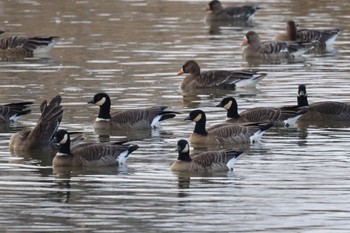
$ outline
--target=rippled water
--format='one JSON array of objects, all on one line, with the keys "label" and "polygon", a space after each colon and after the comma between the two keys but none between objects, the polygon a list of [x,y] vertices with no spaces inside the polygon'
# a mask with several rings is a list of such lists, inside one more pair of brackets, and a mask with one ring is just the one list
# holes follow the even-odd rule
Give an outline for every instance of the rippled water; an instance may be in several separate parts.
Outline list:
[{"label": "rippled water", "polygon": [[[348,19],[350,8],[347,0],[325,1],[264,1],[252,24],[209,28],[204,22],[206,1],[168,1],[164,0],[138,1],[57,1],[23,1],[0,1],[0,18],[3,28],[11,32],[32,35],[56,35],[61,39],[48,59],[30,59],[0,63],[1,88],[0,103],[28,100],[34,101],[33,114],[23,117],[21,121],[0,133],[0,230],[10,232],[47,231],[102,232],[181,232],[185,231],[220,232],[348,232],[350,228],[348,218],[350,206],[349,156],[350,129],[342,126],[337,127],[297,126],[287,129],[273,129],[266,133],[260,143],[251,146],[237,161],[234,172],[197,175],[172,173],[168,168],[177,155],[174,149],[178,139],[187,138],[193,129],[193,124],[182,120],[191,109],[200,108],[208,112],[208,124],[221,123],[225,117],[225,112],[214,107],[223,97],[231,95],[237,98],[240,110],[257,106],[278,106],[295,103],[298,83],[307,84],[310,103],[327,99],[345,101],[350,100],[349,73],[349,61],[350,52]],[[42,100],[61,94],[65,111],[62,127],[71,130],[80,130],[86,133],[87,141],[120,140],[124,133],[109,137],[100,137],[93,132],[92,123],[99,109],[86,103],[99,91],[110,93],[114,108],[136,108],[157,104],[168,105],[184,114],[164,123],[158,131],[135,136],[140,149],[132,154],[124,168],[78,170],[52,169],[50,157],[43,155],[30,157],[10,154],[8,148],[9,137],[22,127],[35,125]],[[309,56],[297,61],[279,64],[261,64],[257,68],[267,72],[268,76],[252,89],[238,89],[234,91],[221,91],[181,92],[178,87],[183,77],[175,75],[187,59],[196,59],[203,69],[240,69],[250,67],[241,58],[240,42],[247,31],[256,30],[265,41],[284,29],[284,22],[293,18],[303,28],[339,28],[343,30],[332,53]],[[241,5],[239,1],[222,1],[227,5]]]}]

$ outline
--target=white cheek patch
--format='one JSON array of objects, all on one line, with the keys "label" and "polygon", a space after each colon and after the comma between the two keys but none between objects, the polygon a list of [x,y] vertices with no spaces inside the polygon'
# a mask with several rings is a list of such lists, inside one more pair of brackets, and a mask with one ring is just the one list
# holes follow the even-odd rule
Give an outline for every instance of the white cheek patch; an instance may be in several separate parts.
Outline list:
[{"label": "white cheek patch", "polygon": [[63,138],[59,143],[61,144],[65,144],[67,142],[68,138],[68,134],[65,134]]},{"label": "white cheek patch", "polygon": [[195,117],[193,121],[195,122],[199,122],[197,121],[201,120],[202,116],[202,114],[199,114],[196,118]]},{"label": "white cheek patch", "polygon": [[225,107],[223,108],[227,110],[231,108],[232,104],[232,103],[231,99],[227,104],[222,107]]},{"label": "white cheek patch", "polygon": [[189,145],[188,143],[182,151],[183,153],[187,153],[189,150]]},{"label": "white cheek patch", "polygon": [[105,103],[106,99],[104,96],[103,98],[95,103],[96,105],[101,106]]}]

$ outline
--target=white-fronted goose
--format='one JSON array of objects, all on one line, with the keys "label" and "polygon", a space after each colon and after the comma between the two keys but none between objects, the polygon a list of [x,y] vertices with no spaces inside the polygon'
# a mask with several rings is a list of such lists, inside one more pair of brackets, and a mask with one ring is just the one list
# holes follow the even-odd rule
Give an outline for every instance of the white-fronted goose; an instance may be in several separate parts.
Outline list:
[{"label": "white-fronted goose", "polygon": [[317,30],[305,29],[297,30],[297,26],[293,20],[289,20],[286,24],[286,33],[278,34],[275,36],[274,40],[277,41],[296,41],[302,43],[310,43],[316,41],[320,42],[323,46],[329,47],[333,46],[334,43],[337,37],[341,31],[339,29]]},{"label": "white-fronted goose", "polygon": [[25,115],[30,113],[32,111],[29,109],[29,105],[33,104],[33,102],[20,102],[18,103],[12,103],[4,105],[0,105],[0,123],[5,123],[16,122],[20,116]]},{"label": "white-fronted goose", "polygon": [[216,70],[201,72],[200,68],[197,62],[190,60],[185,63],[177,74],[178,75],[184,74],[189,74],[183,80],[181,84],[181,89],[185,90],[187,89],[208,88],[212,88],[233,89],[237,86],[254,86],[259,81],[267,75],[266,73],[258,73],[258,71],[244,71],[246,70],[238,71]]},{"label": "white-fronted goose", "polygon": [[52,99],[48,105],[46,100],[41,103],[40,107],[41,115],[34,129],[25,129],[21,131],[16,133],[11,137],[9,145],[10,150],[17,151],[36,151],[53,149],[58,147],[52,144],[52,140],[53,136],[57,129],[62,119],[63,114],[63,110],[61,104],[61,97],[58,95]]},{"label": "white-fronted goose", "polygon": [[275,108],[273,107],[259,107],[248,109],[239,113],[238,112],[238,107],[236,99],[233,97],[225,97],[216,107],[222,107],[227,110],[227,115],[226,122],[231,123],[257,122],[272,122],[276,126],[289,126],[295,123],[304,113],[308,111],[308,108],[298,107],[296,106]]},{"label": "white-fronted goose", "polygon": [[100,108],[98,116],[94,123],[94,129],[103,129],[107,130],[116,129],[151,129],[159,127],[160,122],[165,120],[171,118],[175,117],[178,113],[173,111],[164,111],[168,106],[156,106],[140,109],[121,110],[117,112],[110,113],[111,101],[109,96],[105,93],[97,93],[91,101],[87,103],[98,105]]},{"label": "white-fronted goose", "polygon": [[139,148],[138,146],[133,144],[125,145],[118,143],[93,143],[79,144],[76,146],[71,148],[70,143],[71,145],[70,137],[69,133],[65,130],[58,130],[54,138],[55,142],[59,143],[59,149],[53,160],[53,165],[57,167],[99,167],[117,165],[124,165],[128,157],[131,153]]},{"label": "white-fronted goose", "polygon": [[56,44],[58,37],[54,36],[50,37],[41,37],[39,36],[29,37],[21,35],[8,35],[5,31],[1,31],[0,40],[0,54],[3,56],[7,55],[10,56],[17,56],[32,57],[36,55],[47,54],[53,47]]},{"label": "white-fronted goose", "polygon": [[216,0],[212,0],[207,6],[205,10],[210,12],[206,17],[206,21],[212,22],[217,21],[232,21],[239,20],[244,21],[251,20],[254,16],[257,10],[260,9],[258,6],[250,6],[232,7],[234,6],[227,7],[223,7],[220,1]]},{"label": "white-fronted goose", "polygon": [[298,86],[298,94],[297,98],[298,106],[302,107],[303,106],[309,106],[308,112],[303,115],[299,120],[300,122],[306,121],[310,121],[314,122],[321,121],[350,121],[350,103],[346,103],[333,101],[329,101],[317,102],[310,104],[308,102],[306,88],[304,84]]},{"label": "white-fronted goose", "polygon": [[189,120],[195,122],[195,126],[194,130],[189,139],[190,144],[205,145],[212,145],[231,144],[232,146],[236,144],[242,144],[252,142],[259,140],[266,130],[272,127],[273,123],[260,123],[252,122],[254,123],[231,124],[218,124],[206,129],[206,114],[201,110],[194,110],[189,113],[189,116],[184,119]]},{"label": "white-fronted goose", "polygon": [[228,150],[212,151],[208,151],[190,155],[190,151],[189,144],[187,140],[182,139],[178,141],[177,146],[178,156],[177,160],[173,162],[171,166],[171,170],[178,172],[204,172],[225,171],[232,170],[235,162],[239,155],[243,153],[243,151]]},{"label": "white-fronted goose", "polygon": [[296,57],[301,55],[305,53],[309,50],[313,48],[313,45],[308,44],[306,45],[291,41],[275,41],[261,42],[258,34],[253,31],[249,31],[244,37],[243,42],[242,40],[241,46],[246,46],[243,51],[243,59],[247,60],[252,59],[263,59],[267,60],[272,59],[287,59]]}]

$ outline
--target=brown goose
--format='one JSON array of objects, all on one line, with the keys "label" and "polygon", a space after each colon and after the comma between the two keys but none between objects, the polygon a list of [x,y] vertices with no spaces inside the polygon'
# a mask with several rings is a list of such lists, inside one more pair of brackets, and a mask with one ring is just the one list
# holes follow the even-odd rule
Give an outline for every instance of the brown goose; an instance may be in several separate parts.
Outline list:
[{"label": "brown goose", "polygon": [[99,167],[117,165],[124,165],[128,157],[131,153],[139,148],[137,145],[125,145],[118,143],[95,143],[79,144],[76,146],[71,148],[70,143],[71,145],[70,134],[65,130],[59,130],[55,135],[55,142],[59,143],[59,149],[53,160],[53,165],[57,167]]},{"label": "brown goose", "polygon": [[308,104],[307,94],[305,85],[299,85],[298,90],[298,94],[297,98],[298,106],[302,107],[303,106],[309,106],[309,111],[302,116],[299,120],[300,122],[306,121],[310,121],[314,122],[321,121],[350,121],[350,103],[346,103],[333,101],[327,101],[319,102]]},{"label": "brown goose", "polygon": [[233,89],[237,86],[254,86],[259,81],[267,75],[266,73],[258,73],[258,71],[235,71],[217,70],[201,72],[198,63],[193,60],[188,60],[183,66],[180,70],[177,75],[180,75],[184,73],[189,74],[189,75],[185,77],[181,84],[181,89],[185,90],[186,89],[209,88],[214,88]]},{"label": "brown goose", "polygon": [[109,96],[105,93],[97,93],[91,101],[87,103],[98,105],[100,108],[98,116],[94,123],[94,129],[103,129],[107,130],[114,129],[150,129],[159,127],[160,122],[167,119],[175,117],[178,112],[168,111],[164,111],[168,106],[156,106],[140,109],[122,110],[114,113],[110,113],[111,101]]},{"label": "brown goose", "polygon": [[286,25],[286,33],[278,34],[275,36],[274,40],[277,41],[295,41],[303,43],[308,43],[316,41],[320,42],[322,46],[323,45],[327,47],[331,47],[334,43],[337,37],[340,33],[341,32],[339,29],[319,30],[315,30],[305,29],[297,30],[297,26],[293,20],[289,20]]},{"label": "brown goose", "polygon": [[202,172],[225,171],[232,170],[235,162],[239,155],[243,153],[243,151],[228,150],[214,151],[209,151],[190,155],[190,149],[187,140],[182,139],[178,141],[177,146],[178,156],[177,160],[173,162],[171,166],[171,170],[179,172]]},{"label": "brown goose", "polygon": [[0,123],[5,123],[16,122],[20,116],[28,114],[31,112],[28,105],[30,105],[34,103],[32,102],[21,102],[17,103],[12,103],[4,105],[0,105]]},{"label": "brown goose", "polygon": [[17,56],[32,57],[36,55],[47,54],[53,47],[56,44],[58,37],[52,36],[54,37],[39,37],[41,36],[30,37],[19,35],[6,35],[5,31],[1,31],[0,40],[0,52],[2,56],[8,55],[11,56]]},{"label": "brown goose", "polygon": [[306,45],[300,44],[296,42],[290,41],[283,41],[281,42],[277,41],[261,42],[258,34],[250,30],[244,37],[243,42],[242,40],[241,46],[246,46],[243,51],[243,57],[245,60],[254,59],[287,59],[296,57],[301,55],[305,53],[309,50],[313,48],[313,45],[308,44]]},{"label": "brown goose", "polygon": [[206,129],[206,117],[205,113],[201,110],[194,110],[189,113],[189,116],[184,119],[189,120],[195,122],[195,126],[194,130],[189,139],[190,144],[205,145],[211,145],[232,144],[230,145],[238,144],[242,144],[252,142],[259,140],[266,130],[272,127],[273,123],[256,123],[228,124],[218,124]]},{"label": "brown goose", "polygon": [[216,0],[212,0],[207,6],[205,9],[206,11],[210,11],[206,18],[206,21],[232,21],[239,20],[244,21],[251,20],[254,16],[257,10],[260,9],[258,6],[253,6],[231,7],[223,7],[220,1]]},{"label": "brown goose", "polygon": [[276,126],[289,126],[293,124],[306,112],[307,112],[308,108],[300,108],[296,106],[276,108],[272,107],[259,107],[248,109],[238,114],[238,106],[235,97],[225,97],[216,107],[222,107],[227,110],[227,117],[226,122],[231,123],[256,122],[272,122]]},{"label": "brown goose", "polygon": [[58,95],[52,99],[48,105],[46,100],[40,105],[41,115],[34,129],[25,129],[13,135],[10,140],[9,146],[10,150],[17,151],[36,151],[53,149],[57,149],[56,145],[52,144],[52,140],[53,136],[57,129],[62,119],[63,114],[63,110],[61,104],[61,97]]}]

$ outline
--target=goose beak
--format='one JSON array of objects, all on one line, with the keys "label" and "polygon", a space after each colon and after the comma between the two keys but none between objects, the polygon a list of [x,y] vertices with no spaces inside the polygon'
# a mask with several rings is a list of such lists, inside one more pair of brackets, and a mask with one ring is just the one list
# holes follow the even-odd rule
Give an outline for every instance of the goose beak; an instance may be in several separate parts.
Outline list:
[{"label": "goose beak", "polygon": [[53,137],[50,141],[51,144],[58,144],[59,143],[57,139],[57,137]]},{"label": "goose beak", "polygon": [[91,100],[86,103],[90,104],[95,104],[94,101],[95,100]]},{"label": "goose beak", "polygon": [[210,11],[210,6],[208,4],[204,9],[203,7],[203,11]]},{"label": "goose beak", "polygon": [[184,118],[184,121],[189,120],[191,120],[190,117],[191,116],[188,116]]},{"label": "goose beak", "polygon": [[245,46],[248,45],[248,40],[245,36],[241,43],[241,46]]},{"label": "goose beak", "polygon": [[178,72],[177,74],[178,76],[183,74],[184,72],[183,68],[181,68]]},{"label": "goose beak", "polygon": [[220,103],[215,106],[216,107],[223,107],[221,103]]}]

